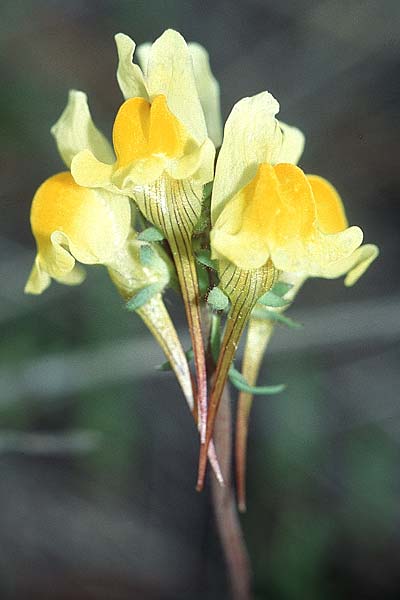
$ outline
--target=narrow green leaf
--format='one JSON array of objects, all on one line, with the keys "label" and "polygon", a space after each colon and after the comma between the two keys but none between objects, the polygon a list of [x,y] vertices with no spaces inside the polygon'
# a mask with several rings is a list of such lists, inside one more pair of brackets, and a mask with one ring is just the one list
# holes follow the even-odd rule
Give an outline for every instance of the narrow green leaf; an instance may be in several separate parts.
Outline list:
[{"label": "narrow green leaf", "polygon": [[219,314],[212,313],[211,317],[210,340],[210,348],[213,359],[215,363],[217,363],[220,351],[221,339],[221,318]]},{"label": "narrow green leaf", "polygon": [[203,251],[199,251],[196,255],[196,259],[200,264],[214,270],[218,269],[217,268],[216,260],[215,262],[211,257],[210,252],[206,250],[201,250]]},{"label": "narrow green leaf", "polygon": [[288,305],[289,301],[285,300],[278,295],[277,295],[272,291],[268,291],[260,298],[259,298],[258,302],[263,305],[276,308],[277,307],[283,307]]},{"label": "narrow green leaf", "polygon": [[[171,362],[167,361],[156,367],[157,370],[164,371],[168,371],[172,370]],[[191,347],[189,350],[185,352],[185,355],[189,363],[193,360],[194,354],[193,350]]]},{"label": "narrow green leaf", "polygon": [[126,304],[127,310],[132,311],[136,311],[149,301],[152,297],[160,291],[160,283],[153,283],[143,288],[136,293]]},{"label": "narrow green leaf", "polygon": [[229,305],[229,300],[222,290],[216,286],[209,293],[207,298],[207,302],[213,310],[222,311],[227,309]]},{"label": "narrow green leaf", "polygon": [[155,227],[149,227],[139,233],[138,238],[140,241],[151,242],[156,242],[161,241],[165,239],[163,234]]},{"label": "narrow green leaf", "polygon": [[210,182],[206,184],[203,189],[203,195],[204,199],[211,197],[213,185],[213,182]]},{"label": "narrow green leaf", "polygon": [[253,386],[249,385],[244,376],[231,365],[229,372],[229,377],[232,384],[238,389],[242,391],[256,395],[273,395],[281,392],[287,387],[283,384],[281,384],[270,386]]},{"label": "narrow green leaf", "polygon": [[293,285],[289,283],[283,282],[278,282],[280,281],[276,282],[272,288],[271,292],[277,296],[282,297],[284,297],[289,290],[293,288]]},{"label": "narrow green leaf", "polygon": [[266,319],[280,323],[292,329],[299,329],[303,327],[303,324],[288,317],[278,312],[259,307],[256,306],[251,315],[258,319]]}]

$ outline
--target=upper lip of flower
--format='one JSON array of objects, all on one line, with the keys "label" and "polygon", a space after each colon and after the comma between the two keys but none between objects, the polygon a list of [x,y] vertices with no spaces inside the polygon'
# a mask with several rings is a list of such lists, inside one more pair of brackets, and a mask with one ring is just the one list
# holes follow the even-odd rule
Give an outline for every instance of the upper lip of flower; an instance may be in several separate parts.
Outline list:
[{"label": "upper lip of flower", "polygon": [[[152,184],[164,171],[175,179],[196,178],[205,184],[213,178],[215,148],[207,133],[206,123],[197,88],[202,90],[204,105],[212,108],[214,137],[218,140],[219,106],[218,87],[209,68],[208,57],[203,49],[195,45],[189,48],[180,34],[168,29],[154,44],[147,48],[145,75],[132,61],[135,44],[127,35],[117,34],[116,40],[119,57],[117,78],[126,99],[115,118],[113,137],[116,161],[108,143],[92,123],[85,94],[73,92],[70,96],[67,108],[52,130],[62,155],[77,182],[86,187],[103,187],[116,192],[131,194],[132,186]],[[190,52],[196,58],[197,72],[193,68]],[[212,93],[207,97],[205,83],[210,84]]]}]

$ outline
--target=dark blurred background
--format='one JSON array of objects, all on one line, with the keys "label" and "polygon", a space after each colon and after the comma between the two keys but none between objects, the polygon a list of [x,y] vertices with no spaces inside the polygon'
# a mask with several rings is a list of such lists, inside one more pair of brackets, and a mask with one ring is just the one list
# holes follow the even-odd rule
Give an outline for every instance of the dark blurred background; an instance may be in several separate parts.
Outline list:
[{"label": "dark blurred background", "polygon": [[[248,509],[243,524],[254,569],[254,598],[274,600],[396,599],[400,597],[400,526],[399,273],[399,47],[400,5],[398,0],[307,1],[250,0],[121,1],[2,0],[0,11],[1,61],[1,142],[0,323],[0,599],[43,598],[172,600],[229,598],[224,564],[214,527],[209,490],[199,496],[194,490],[198,441],[191,418],[172,375],[154,369],[164,358],[137,317],[126,312],[102,268],[92,268],[84,285],[74,289],[55,284],[39,298],[22,295],[35,253],[29,225],[30,202],[36,188],[44,179],[63,168],[49,130],[63,110],[70,87],[87,91],[94,119],[108,134],[121,97],[115,80],[116,56],[112,35],[123,30],[139,43],[154,39],[169,26],[209,49],[213,69],[221,85],[224,118],[236,100],[268,88],[280,101],[282,120],[300,127],[308,138],[301,166],[334,182],[345,200],[350,222],[362,226],[366,241],[379,244],[382,255],[354,288],[345,289],[341,281],[309,280],[290,315],[304,323],[304,329],[294,332],[278,328],[262,377],[263,382],[289,384],[282,395],[256,400],[250,435]],[[183,332],[182,310],[172,295],[168,302]]]}]

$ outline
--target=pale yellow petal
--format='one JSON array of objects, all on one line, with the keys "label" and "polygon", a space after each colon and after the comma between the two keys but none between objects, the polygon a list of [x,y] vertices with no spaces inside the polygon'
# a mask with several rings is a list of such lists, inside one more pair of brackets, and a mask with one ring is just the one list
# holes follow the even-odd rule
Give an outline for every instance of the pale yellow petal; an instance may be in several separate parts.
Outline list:
[{"label": "pale yellow petal", "polygon": [[355,225],[343,231],[335,234],[325,234],[318,232],[310,239],[306,241],[299,238],[295,238],[291,240],[284,246],[276,246],[271,251],[271,257],[276,268],[285,271],[290,271],[303,274],[308,277],[318,277],[331,278],[333,270],[342,261],[350,257],[361,244],[363,239],[363,234],[361,229]]},{"label": "pale yellow petal", "polygon": [[65,224],[65,229],[68,233],[68,243],[63,243],[78,261],[85,264],[107,264],[111,262],[126,242],[130,229],[131,216],[129,199],[124,196],[116,195],[105,190],[90,190],[91,196],[81,206],[77,207],[73,222]]},{"label": "pale yellow petal", "polygon": [[51,270],[53,274],[51,278],[50,274],[47,271],[47,265],[43,264],[39,255],[37,255],[31,272],[25,287],[24,292],[30,294],[39,295],[49,287],[52,278],[61,283],[67,285],[78,285],[82,283],[86,276],[85,270],[79,265],[75,264],[72,268],[72,270],[63,271],[53,266]]},{"label": "pale yellow petal", "polygon": [[69,237],[62,231],[56,231],[52,232],[48,240],[39,240],[38,245],[41,267],[52,277],[60,280],[72,271],[75,266],[75,260],[70,251]]},{"label": "pale yellow petal", "polygon": [[122,33],[117,33],[115,37],[119,61],[117,71],[117,80],[122,93],[125,99],[136,97],[149,98],[145,81],[141,70],[139,66],[133,63],[133,56],[135,49],[135,42],[128,36]]},{"label": "pale yellow petal", "polygon": [[222,120],[220,102],[220,90],[218,82],[211,70],[209,56],[204,47],[197,43],[192,42],[187,45],[192,56],[196,85],[206,122],[208,135],[216,147],[220,147],[222,140]]},{"label": "pale yellow petal", "polygon": [[148,60],[147,75],[147,86],[151,102],[158,94],[166,97],[168,106],[171,111],[184,126],[190,135],[201,145],[207,136],[206,124],[196,85],[191,55],[184,38],[176,31],[170,29],[165,32],[152,44]]},{"label": "pale yellow petal", "polygon": [[69,272],[65,274],[60,277],[53,278],[60,283],[73,286],[81,284],[85,280],[86,276],[86,270],[80,265],[76,263],[73,269]]},{"label": "pale yellow petal", "polygon": [[264,164],[260,165],[255,178],[228,202],[216,222],[211,233],[211,243],[214,256],[224,256],[243,269],[251,269],[260,268],[270,256],[276,268],[283,271],[299,273],[305,276],[327,276],[335,266],[348,257],[361,245],[363,234],[359,227],[352,227],[336,233],[327,234],[319,230],[314,196],[311,185],[304,173],[296,165],[282,163],[275,166]]},{"label": "pale yellow petal", "polygon": [[61,173],[46,180],[36,192],[31,209],[31,224],[33,233],[37,243],[41,266],[51,277],[60,279],[73,270],[76,259],[83,263],[90,264],[109,262],[125,243],[130,229],[131,216],[129,198],[113,194],[105,190],[92,189],[79,186],[73,179],[70,173]]},{"label": "pale yellow petal", "polygon": [[155,156],[151,156],[143,159],[138,159],[125,167],[117,169],[113,172],[112,180],[114,187],[122,193],[125,193],[131,197],[136,186],[149,185],[151,184],[161,176],[165,169],[166,165],[165,159],[163,157]]},{"label": "pale yellow petal", "polygon": [[376,245],[366,244],[358,248],[348,257],[338,263],[333,265],[325,277],[331,279],[337,278],[346,275],[345,280],[345,286],[352,286],[364,273],[379,254],[379,250]]},{"label": "pale yellow petal", "polygon": [[282,141],[282,132],[275,117],[279,110],[279,104],[272,95],[266,91],[255,96],[240,100],[233,108],[227,120],[224,130],[224,138],[217,162],[212,196],[211,211],[212,220],[214,224],[228,201],[254,178],[261,163],[271,163],[275,162],[280,150]]},{"label": "pale yellow petal", "polygon": [[79,186],[94,188],[112,188],[111,180],[114,170],[114,166],[100,161],[89,150],[83,150],[74,157],[71,164],[71,172],[74,179]]},{"label": "pale yellow petal", "polygon": [[185,154],[180,160],[168,162],[166,170],[169,175],[174,179],[182,180],[183,179],[192,179],[202,185],[212,181],[214,172],[215,148],[211,140],[207,138],[203,144],[199,147],[194,149],[191,153]]},{"label": "pale yellow petal", "polygon": [[96,127],[93,122],[88,105],[86,94],[80,91],[72,90],[69,93],[68,102],[66,107],[59,119],[52,128],[51,132],[55,139],[60,155],[69,169],[71,165],[72,160],[76,154],[83,150],[90,150],[98,160],[108,163],[115,160],[114,154],[111,146],[105,137]]},{"label": "pale yellow petal", "polygon": [[353,286],[369,267],[373,261],[379,256],[379,250],[376,245],[366,244],[355,251],[353,258],[353,262],[352,266],[348,268],[344,283],[348,287]]},{"label": "pale yellow petal", "polygon": [[41,268],[39,256],[37,254],[30,274],[24,289],[24,292],[30,294],[39,295],[48,288],[51,282],[51,279],[47,272]]},{"label": "pale yellow petal", "polygon": [[136,52],[137,59],[140,66],[145,77],[147,77],[148,66],[148,62],[150,54],[151,46],[152,44],[149,42],[145,42],[137,47]]},{"label": "pale yellow petal", "polygon": [[288,163],[297,164],[304,150],[305,140],[304,134],[296,127],[290,126],[278,120],[281,129],[283,133],[282,142],[278,157],[276,159],[276,163]]},{"label": "pale yellow petal", "polygon": [[[54,231],[50,237],[50,243],[47,248],[43,243],[40,247],[40,261],[42,266],[52,278],[61,283],[69,285],[76,285],[81,283],[85,277],[85,271],[76,264],[76,256],[72,255],[73,248],[70,240],[67,234],[62,231]],[[92,264],[98,262],[91,257],[87,264]]]}]

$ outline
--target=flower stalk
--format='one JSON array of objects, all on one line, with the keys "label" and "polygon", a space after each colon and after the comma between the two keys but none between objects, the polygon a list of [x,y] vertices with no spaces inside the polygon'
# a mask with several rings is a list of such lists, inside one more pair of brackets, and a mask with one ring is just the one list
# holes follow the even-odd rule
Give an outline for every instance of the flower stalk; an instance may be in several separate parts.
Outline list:
[{"label": "flower stalk", "polygon": [[194,228],[201,214],[202,194],[202,186],[195,187],[194,182],[173,180],[165,174],[151,185],[136,187],[135,192],[135,201],[147,219],[162,231],[170,246],[180,285],[188,322],[194,355],[197,387],[197,409],[201,443],[204,444],[206,436],[207,410],[207,382],[204,347],[201,324],[200,305],[200,298],[195,259],[192,249],[192,237]]},{"label": "flower stalk", "polygon": [[[240,512],[246,512],[246,474],[247,444],[249,421],[250,413],[253,401],[253,394],[241,391],[239,395],[237,410],[235,448],[235,457],[237,489],[238,507]],[[272,321],[251,318],[249,324],[245,349],[242,366],[242,374],[249,385],[254,386],[257,381],[258,375],[265,352],[272,335],[274,328]]]},{"label": "flower stalk", "polygon": [[216,522],[222,548],[226,563],[231,591],[233,600],[251,600],[251,566],[241,526],[236,507],[235,497],[231,481],[232,457],[232,425],[231,400],[227,386],[225,386],[221,398],[220,406],[215,423],[214,438],[225,483],[224,487],[220,486],[214,476],[212,480],[212,496]]},{"label": "flower stalk", "polygon": [[[194,405],[191,377],[186,357],[174,326],[160,294],[156,294],[149,301],[136,311],[148,328],[162,349],[174,372],[193,416],[196,421],[196,408]],[[221,486],[224,483],[223,478],[213,442],[211,442],[208,451],[208,457],[214,472],[216,479]]]},{"label": "flower stalk", "polygon": [[275,280],[276,273],[270,262],[259,269],[248,271],[240,269],[225,261],[221,261],[219,265],[220,285],[231,301],[231,308],[228,316],[215,373],[210,399],[207,421],[207,432],[205,445],[201,447],[200,452],[197,490],[201,491],[204,485],[207,460],[207,451],[213,432],[214,425],[222,394],[226,383],[230,367],[234,358],[240,339],[248,319],[258,299],[271,288]]}]

